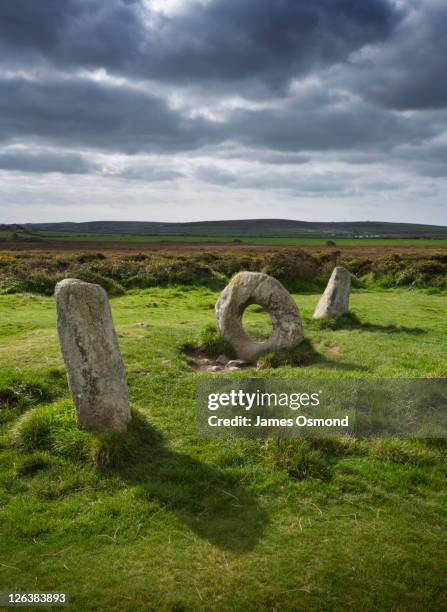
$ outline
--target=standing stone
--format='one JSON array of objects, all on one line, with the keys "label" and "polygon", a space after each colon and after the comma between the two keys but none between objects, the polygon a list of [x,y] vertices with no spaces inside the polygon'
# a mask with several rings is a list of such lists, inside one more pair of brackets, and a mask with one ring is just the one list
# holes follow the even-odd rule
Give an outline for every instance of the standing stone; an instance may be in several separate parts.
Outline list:
[{"label": "standing stone", "polygon": [[339,317],[348,312],[351,281],[351,276],[349,271],[343,267],[339,266],[334,268],[325,290],[318,303],[312,318]]},{"label": "standing stone", "polygon": [[[233,347],[239,359],[248,362],[254,362],[262,353],[292,348],[300,344],[304,338],[304,334],[298,309],[292,297],[279,281],[267,274],[254,272],[239,272],[230,282],[220,295],[215,307],[217,324],[222,335]],[[265,342],[256,342],[250,338],[243,328],[242,319],[244,311],[251,304],[257,304],[263,307],[271,317],[272,323],[272,334]]]},{"label": "standing stone", "polygon": [[68,382],[76,409],[79,425],[85,429],[125,431],[131,418],[127,387],[123,362],[119,349],[107,295],[103,287],[76,279],[65,279],[57,284],[55,291],[57,311],[57,326],[62,355],[66,366]]}]

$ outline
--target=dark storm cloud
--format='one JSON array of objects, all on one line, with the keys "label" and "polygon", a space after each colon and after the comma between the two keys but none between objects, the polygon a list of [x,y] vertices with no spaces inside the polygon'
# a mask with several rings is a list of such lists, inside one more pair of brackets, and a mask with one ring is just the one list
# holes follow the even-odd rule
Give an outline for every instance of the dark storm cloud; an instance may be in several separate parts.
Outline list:
[{"label": "dark storm cloud", "polygon": [[[394,0],[216,0],[188,3],[177,13],[165,16],[150,9],[140,0],[0,0],[0,106],[0,143],[102,151],[106,153],[174,153],[202,149],[205,154],[275,165],[300,165],[333,151],[350,164],[374,164],[392,158],[394,162],[425,176],[445,177],[443,148],[428,141],[445,130],[447,38],[444,33],[447,8],[442,0],[406,0],[406,9],[397,8]],[[96,166],[83,156],[67,158],[57,153],[38,156],[4,152],[0,157],[4,168],[33,172],[98,172]],[[167,91],[187,98],[191,94],[205,111],[222,99],[222,118],[218,121],[171,108],[159,92]],[[142,168],[136,166],[103,175],[143,181],[173,180],[182,174],[174,168]],[[196,174],[202,180],[223,185],[235,184],[235,176],[211,165]],[[252,101],[262,94],[263,111],[224,104],[236,91]],[[79,75],[81,69],[104,68],[109,75],[126,77],[124,81],[96,80]],[[398,112],[407,109],[423,110],[412,114]],[[186,108],[195,109],[189,98]],[[287,87],[295,77],[299,82]]]},{"label": "dark storm cloud", "polygon": [[411,8],[388,42],[370,61],[359,64],[358,70],[348,74],[345,85],[352,89],[360,91],[370,99],[385,107],[402,110],[415,110],[445,108],[447,104],[447,38],[446,34],[447,14],[447,5],[444,0],[425,0],[421,2],[414,0],[408,4]]},{"label": "dark storm cloud", "polygon": [[171,110],[163,99],[136,89],[82,78],[34,80],[17,77],[0,77],[0,141],[7,143],[31,142],[68,148],[79,147],[132,154],[143,152],[174,153],[226,142],[253,148],[260,150],[260,160],[269,163],[269,156],[279,162],[282,156],[273,152],[282,152],[290,163],[305,163],[309,157],[299,157],[300,152],[370,148],[382,151],[389,150],[398,142],[415,143],[433,136],[439,128],[435,121],[428,122],[423,118],[409,118],[395,112],[384,112],[359,100],[347,102],[344,97],[328,96],[323,87],[274,110],[237,110],[229,112],[225,122],[213,122],[203,118],[187,118],[177,111]]},{"label": "dark storm cloud", "polygon": [[0,78],[0,141],[10,141],[36,139],[71,147],[75,145],[131,153],[142,151],[179,151],[199,146],[203,141],[212,142],[214,137],[214,127],[201,119],[189,120],[170,110],[163,99],[129,88],[115,86],[82,78],[62,80],[58,79],[30,80],[18,77]]},{"label": "dark storm cloud", "polygon": [[5,170],[32,173],[49,173],[53,172],[67,174],[87,174],[98,171],[99,167],[94,163],[87,160],[79,154],[42,151],[12,150],[0,151],[0,170]]},{"label": "dark storm cloud", "polygon": [[303,109],[299,99],[279,110],[239,111],[232,116],[232,131],[244,145],[283,151],[316,151],[358,149],[377,149],[381,151],[389,151],[399,142],[418,142],[425,138],[431,137],[437,133],[437,123],[428,123],[422,118],[409,118],[393,112],[385,112],[373,106],[355,100],[347,104],[337,104],[315,103],[312,109]]},{"label": "dark storm cloud", "polygon": [[35,62],[39,60],[67,68],[104,68],[110,71],[178,83],[217,82],[259,81],[272,87],[282,87],[293,77],[307,72],[313,67],[324,66],[346,60],[351,52],[371,43],[384,40],[389,36],[402,16],[390,0],[320,0],[316,3],[305,0],[213,0],[203,5],[198,2],[188,3],[178,14],[164,15],[150,10],[147,5],[137,0],[3,0],[0,4],[0,55],[5,63]]},{"label": "dark storm cloud", "polygon": [[1,0],[0,5],[0,49],[2,61],[8,65],[35,64],[42,60],[64,67],[96,67],[113,68],[119,66],[125,66],[127,62],[136,60],[146,33],[139,11],[140,3],[135,0],[38,0]]},{"label": "dark storm cloud", "polygon": [[397,11],[385,0],[372,0],[357,2],[350,0],[321,0],[315,3],[304,0],[270,0],[264,3],[257,0],[213,0],[205,6],[195,3],[178,16],[158,18],[157,27],[148,40],[149,72],[159,78],[179,81],[210,80],[229,82],[257,79],[274,87],[281,87],[292,77],[305,73],[312,67],[332,64],[346,59],[352,51],[372,42],[385,39],[393,29],[399,18]]}]

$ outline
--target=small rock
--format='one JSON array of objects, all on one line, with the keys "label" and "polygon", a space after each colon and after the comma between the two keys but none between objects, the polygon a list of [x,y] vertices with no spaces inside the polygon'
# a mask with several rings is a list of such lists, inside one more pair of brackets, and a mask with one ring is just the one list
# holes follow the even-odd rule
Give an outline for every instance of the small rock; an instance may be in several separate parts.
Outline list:
[{"label": "small rock", "polygon": [[219,366],[210,366],[210,367],[206,369],[211,372],[217,372],[222,370],[223,369]]},{"label": "small rock", "polygon": [[168,365],[166,364],[171,364],[171,360],[169,359],[162,359],[162,363]]},{"label": "small rock", "polygon": [[229,359],[226,355],[222,354],[217,357],[216,362],[217,364],[226,365],[228,364],[229,360]]},{"label": "small rock", "polygon": [[234,368],[238,369],[247,366],[248,364],[247,362],[243,360],[235,359],[236,360],[231,360],[227,361],[226,365],[226,369]]},{"label": "small rock", "polygon": [[226,367],[225,370],[228,371],[239,371],[240,369],[239,367],[233,366],[229,366],[231,367]]}]

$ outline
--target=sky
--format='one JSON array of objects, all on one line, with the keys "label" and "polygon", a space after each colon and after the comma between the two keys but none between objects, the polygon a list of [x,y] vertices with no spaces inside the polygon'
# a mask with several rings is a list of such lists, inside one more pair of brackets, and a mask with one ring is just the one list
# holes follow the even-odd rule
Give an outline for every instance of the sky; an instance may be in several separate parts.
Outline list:
[{"label": "sky", "polygon": [[317,221],[379,220],[447,225],[447,2],[441,0],[131,0],[0,0],[0,223],[107,220],[183,221],[254,218],[284,218]]}]

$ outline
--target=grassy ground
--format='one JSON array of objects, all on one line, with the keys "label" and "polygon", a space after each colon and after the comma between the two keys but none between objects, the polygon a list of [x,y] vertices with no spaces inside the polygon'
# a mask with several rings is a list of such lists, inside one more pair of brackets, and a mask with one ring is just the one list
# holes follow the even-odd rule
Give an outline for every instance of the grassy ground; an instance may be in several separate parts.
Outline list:
[{"label": "grassy ground", "polygon": [[[26,240],[35,237],[45,240],[50,240],[73,242],[86,241],[99,243],[104,242],[143,243],[157,243],[161,242],[180,243],[239,243],[257,245],[288,246],[324,246],[329,238],[295,237],[276,237],[214,236],[149,235],[138,234],[100,233],[82,233],[46,231],[42,230],[31,235],[19,233],[20,238]],[[443,248],[447,247],[447,239],[418,238],[334,238],[336,245],[342,247],[424,247]],[[11,239],[12,232],[0,231],[0,239]]]},{"label": "grassy ground", "polygon": [[[67,590],[75,610],[263,610],[439,610],[447,608],[446,488],[447,450],[444,445],[419,441],[351,441],[344,439],[286,443],[271,441],[231,441],[198,439],[194,428],[194,387],[198,374],[193,373],[177,347],[196,338],[203,326],[212,321],[216,294],[206,288],[160,288],[134,292],[112,300],[113,313],[128,374],[129,389],[135,416],[122,460],[100,469],[95,438],[76,432],[55,332],[54,300],[30,295],[0,296],[0,402],[3,401],[0,446],[0,590]],[[305,330],[320,355],[310,366],[248,372],[252,376],[358,376],[446,377],[447,301],[445,294],[395,292],[354,292],[350,305],[360,321],[345,329],[322,329],[309,319],[318,295],[295,296],[304,319]],[[247,329],[256,337],[265,331],[265,316],[253,308],[247,317]],[[41,435],[34,439],[24,436],[30,424],[41,423]],[[53,437],[43,436],[45,418],[54,425]]]}]

